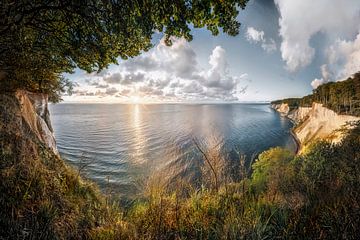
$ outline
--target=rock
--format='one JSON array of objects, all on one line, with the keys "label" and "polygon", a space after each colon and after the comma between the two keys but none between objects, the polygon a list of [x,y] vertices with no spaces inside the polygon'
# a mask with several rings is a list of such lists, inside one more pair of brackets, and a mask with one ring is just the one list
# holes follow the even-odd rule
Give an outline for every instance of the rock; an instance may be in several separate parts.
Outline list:
[{"label": "rock", "polygon": [[321,104],[313,102],[312,107],[301,107],[294,109],[290,111],[289,105],[285,103],[279,104],[273,104],[272,107],[282,115],[287,117],[293,121],[296,125],[294,133],[301,144],[301,148],[313,140],[318,139],[323,139],[331,141],[332,143],[336,143],[342,140],[343,136],[343,132],[339,131],[338,130],[344,127],[349,128],[347,124],[353,122],[360,121],[360,117],[358,117],[347,115],[341,115],[325,107]]},{"label": "rock", "polygon": [[274,104],[273,103],[272,108],[279,112],[282,116],[287,116],[290,110],[289,106],[287,105],[289,104],[283,103],[279,104]]},{"label": "rock", "polygon": [[9,134],[35,136],[42,143],[53,152],[57,155],[59,154],[57,149],[52,127],[50,121],[48,106],[48,97],[46,94],[36,93],[31,93],[23,90],[19,90],[13,93],[6,93],[0,94],[1,112],[0,116],[1,120],[0,129],[2,135]]},{"label": "rock", "polygon": [[296,124],[299,124],[305,120],[308,116],[312,108],[310,107],[300,107],[290,112],[287,116],[289,118]]},{"label": "rock", "polygon": [[312,107],[308,113],[305,120],[297,126],[294,131],[300,141],[305,144],[315,139],[326,139],[334,143],[341,141],[343,137],[343,131],[336,131],[346,126],[347,123],[355,122],[360,120],[360,118],[358,117],[347,115],[341,115],[325,107],[321,104],[317,103],[313,103]]}]

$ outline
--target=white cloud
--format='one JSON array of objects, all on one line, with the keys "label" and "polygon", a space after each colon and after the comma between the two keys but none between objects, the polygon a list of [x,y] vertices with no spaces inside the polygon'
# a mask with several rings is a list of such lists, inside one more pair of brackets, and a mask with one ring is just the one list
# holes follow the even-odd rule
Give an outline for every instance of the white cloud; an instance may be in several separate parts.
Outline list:
[{"label": "white cloud", "polygon": [[265,51],[269,53],[273,52],[277,50],[277,47],[275,42],[274,39],[270,38],[269,40],[262,43],[261,46]]},{"label": "white cloud", "polygon": [[257,42],[263,42],[264,40],[264,31],[259,31],[252,27],[249,27],[247,28],[246,37],[248,41]]},{"label": "white cloud", "polygon": [[322,78],[320,79],[314,79],[311,83],[311,87],[312,85],[313,89],[315,89],[319,86],[327,82],[327,81]]},{"label": "white cloud", "polygon": [[109,95],[113,95],[117,93],[119,91],[114,87],[109,87],[111,88],[107,88],[105,92],[105,94]]},{"label": "white cloud", "polygon": [[355,73],[360,71],[360,32],[353,41],[349,41],[343,40],[338,39],[335,44],[331,45],[328,51],[328,59],[329,63],[332,68],[337,69],[337,75],[335,76],[337,79],[341,79],[346,78]]},{"label": "white cloud", "polygon": [[332,77],[333,73],[329,71],[327,64],[323,64],[320,68],[321,69],[321,73],[322,77],[325,81],[329,81]]},{"label": "white cloud", "polygon": [[[245,92],[247,86],[240,86],[243,80],[247,79],[247,73],[240,76],[231,76],[229,69],[229,65],[226,58],[226,50],[220,46],[215,47],[209,57],[209,63],[210,67],[206,69],[201,68],[198,63],[196,53],[189,43],[184,39],[172,38],[173,43],[172,46],[166,46],[163,40],[151,50],[138,57],[125,61],[120,61],[118,69],[112,69],[102,76],[95,76],[91,79],[86,81],[89,89],[88,92],[92,92],[101,97],[107,96],[115,96],[119,98],[125,97],[130,97],[134,94],[144,97],[163,99],[190,100],[199,100],[203,99],[214,100],[237,100],[237,95]],[[105,91],[99,91],[95,89],[100,87],[105,89]]]},{"label": "white cloud", "polygon": [[325,83],[332,81],[333,73],[329,71],[328,66],[327,64],[323,64],[320,68],[322,78],[319,79],[315,78],[311,83],[312,88],[315,89],[319,86]]},{"label": "white cloud", "polygon": [[123,77],[122,77],[121,73],[115,73],[111,74],[108,76],[106,76],[102,79],[106,82],[110,84],[118,84],[122,81]]},{"label": "white cloud", "polygon": [[158,45],[148,53],[144,53],[144,55],[131,59],[127,61],[123,62],[123,66],[130,72],[138,71],[151,72],[156,71],[160,71],[171,74],[174,74],[179,77],[184,78],[190,78],[194,76],[190,75],[195,72],[197,65],[198,65],[195,51],[191,47],[189,43],[183,38],[178,39],[173,37],[172,42],[173,42],[172,46],[166,46],[163,38]]},{"label": "white cloud", "polygon": [[264,31],[260,30],[258,30],[252,27],[248,27],[245,35],[247,40],[252,43],[261,43],[261,47],[267,52],[270,53],[276,51],[277,47],[275,42],[273,38],[267,39],[265,36],[265,35]]},{"label": "white cloud", "polygon": [[228,63],[226,59],[226,51],[220,46],[216,46],[213,50],[209,58],[209,63],[211,67],[208,71],[201,74],[203,78],[203,85],[209,88],[214,88],[221,89],[227,91],[232,91],[238,83],[237,78],[230,76],[229,77]]},{"label": "white cloud", "polygon": [[[286,0],[274,0],[281,16],[279,20],[280,30],[280,35],[282,38],[281,48],[282,57],[289,71],[295,71],[310,64],[314,58],[315,50],[310,44],[310,39],[316,34],[320,32],[326,35],[330,42],[332,42],[340,37],[345,38],[350,38],[355,34],[359,32],[360,8],[360,1],[356,0],[346,0],[342,1],[334,0],[294,0],[290,1]],[[354,66],[350,64],[347,68],[353,68]]]}]

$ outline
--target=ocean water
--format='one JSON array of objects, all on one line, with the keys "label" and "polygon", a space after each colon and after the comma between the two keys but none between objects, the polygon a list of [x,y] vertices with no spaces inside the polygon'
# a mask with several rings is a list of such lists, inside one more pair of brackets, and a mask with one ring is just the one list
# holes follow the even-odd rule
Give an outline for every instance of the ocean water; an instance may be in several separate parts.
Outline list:
[{"label": "ocean water", "polygon": [[[250,159],[265,150],[277,146],[283,146],[295,152],[296,144],[290,133],[292,124],[288,119],[281,117],[267,104],[162,104],[153,105],[127,104],[72,104],[64,103],[50,106],[51,118],[60,154],[72,165],[82,169],[82,173],[99,184],[104,191],[110,187],[114,191],[124,195],[136,193],[143,180],[157,172],[161,172],[175,178],[180,176],[193,175],[198,171],[197,164],[201,157],[196,152],[194,141],[200,142],[202,147],[210,149],[220,145],[230,153],[235,150],[247,156],[248,164]],[[229,153],[225,161],[233,161],[234,156]]]}]

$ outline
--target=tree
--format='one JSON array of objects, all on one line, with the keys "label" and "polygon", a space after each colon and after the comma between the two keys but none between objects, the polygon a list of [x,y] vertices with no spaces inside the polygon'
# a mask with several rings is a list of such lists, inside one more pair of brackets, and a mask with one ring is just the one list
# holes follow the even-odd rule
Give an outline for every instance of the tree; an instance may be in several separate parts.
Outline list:
[{"label": "tree", "polygon": [[165,36],[165,42],[171,46],[171,36],[182,37],[188,40],[192,39],[190,25],[196,28],[206,27],[213,35],[217,35],[221,29],[226,33],[233,36],[238,34],[240,24],[236,19],[239,8],[244,9],[248,0],[177,0],[67,0],[4,0],[0,7],[0,89],[4,91],[12,91],[20,88],[32,91],[49,93],[56,100],[68,84],[61,76],[63,72],[71,72],[77,67],[88,72],[99,71],[105,68],[111,63],[117,63],[117,58],[126,59],[138,55],[152,47],[151,40],[155,32],[162,32]]},{"label": "tree", "polygon": [[290,98],[281,100],[273,101],[272,104],[276,104],[287,103],[291,110],[300,107],[311,107],[312,103],[315,102],[323,104],[326,107],[340,114],[348,114],[358,116],[360,116],[360,72],[357,72],[350,77],[343,81],[333,82],[329,82],[321,85],[312,92],[314,93],[302,98]]}]

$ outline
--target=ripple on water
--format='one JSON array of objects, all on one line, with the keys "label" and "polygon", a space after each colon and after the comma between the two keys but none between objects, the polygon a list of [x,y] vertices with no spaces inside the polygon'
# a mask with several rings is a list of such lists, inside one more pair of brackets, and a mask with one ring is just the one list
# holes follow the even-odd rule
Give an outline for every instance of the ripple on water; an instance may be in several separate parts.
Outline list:
[{"label": "ripple on water", "polygon": [[[88,177],[99,183],[100,187],[104,189],[109,184],[118,192],[122,194],[128,194],[136,192],[138,180],[150,175],[154,171],[160,171],[173,176],[193,175],[198,156],[194,154],[193,138],[204,141],[211,145],[217,142],[223,142],[226,146],[235,147],[249,156],[275,146],[284,146],[295,150],[295,144],[289,132],[292,125],[287,119],[281,117],[267,105],[234,104],[222,105],[183,105],[179,104],[149,105],[93,104],[58,104],[50,106],[52,121],[59,150],[62,156],[75,166],[81,165],[79,158],[89,163],[85,170]],[[110,182],[106,179],[110,178]]]}]

